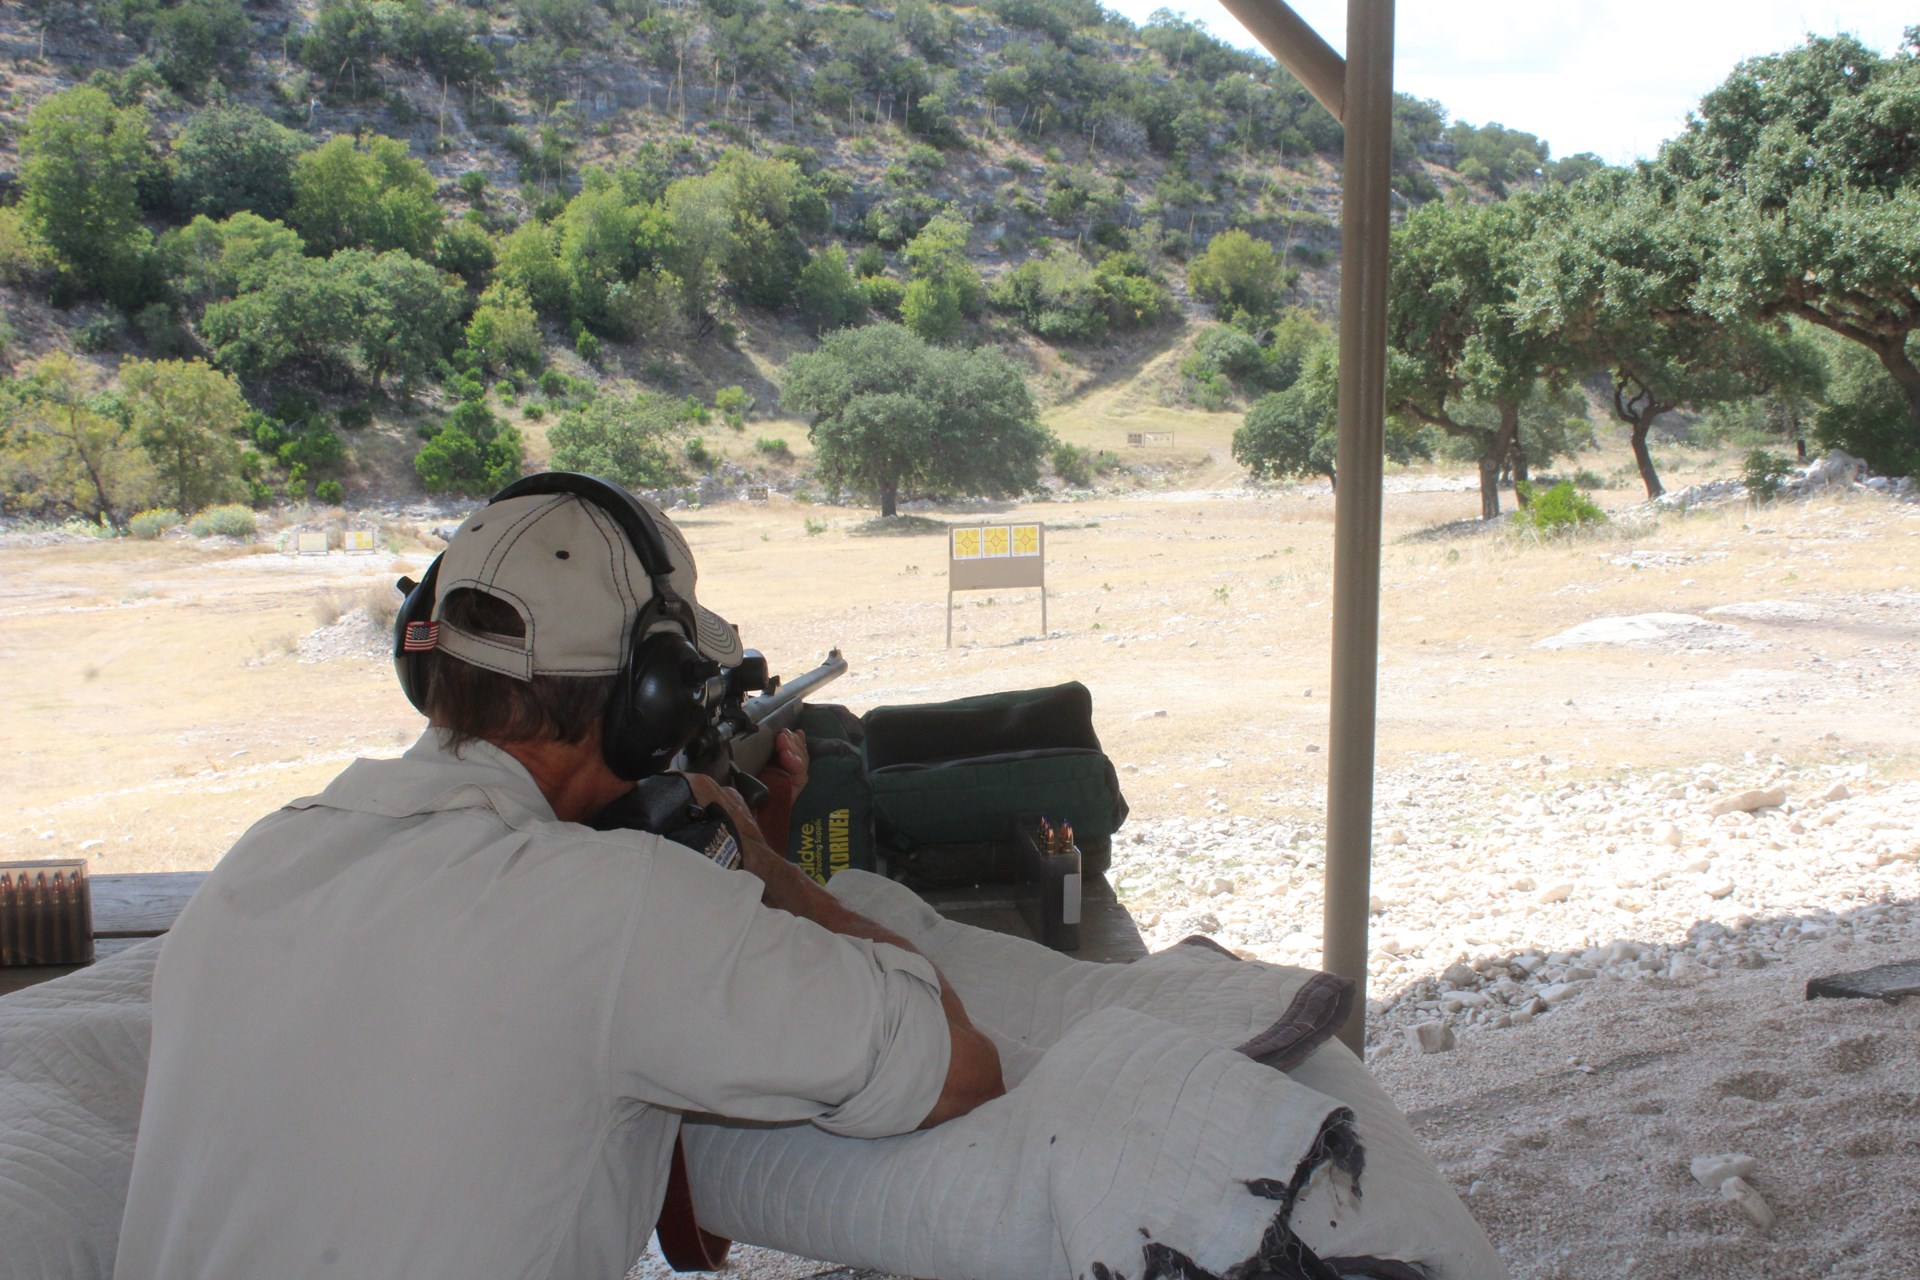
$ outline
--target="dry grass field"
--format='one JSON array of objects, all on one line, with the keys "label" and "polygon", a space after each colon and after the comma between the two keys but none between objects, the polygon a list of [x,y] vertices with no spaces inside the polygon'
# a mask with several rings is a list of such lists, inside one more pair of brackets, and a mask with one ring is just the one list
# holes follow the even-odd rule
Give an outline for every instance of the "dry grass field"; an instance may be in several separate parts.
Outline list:
[{"label": "dry grass field", "polygon": [[[1386,509],[1379,747],[1383,769],[1411,753],[1553,751],[1589,768],[1687,761],[1757,749],[1803,759],[1843,749],[1900,763],[1920,744],[1912,709],[1920,661],[1911,624],[1869,601],[1920,580],[1920,508],[1855,496],[1626,521],[1565,542],[1444,528],[1475,513],[1476,497],[1440,476],[1394,476]],[[940,531],[863,537],[870,511],[797,504],[728,504],[679,513],[702,566],[702,599],[737,623],[779,670],[798,672],[838,645],[853,667],[830,696],[858,708],[1080,679],[1093,688],[1098,725],[1141,817],[1297,808],[1310,821],[1327,738],[1332,498],[1310,487],[1264,493],[1233,487],[983,509],[1049,523],[1047,634],[1036,591],[957,595],[952,649],[945,648],[945,543]],[[87,853],[101,871],[209,867],[246,823],[287,799],[316,790],[353,755],[397,752],[420,728],[379,656],[308,660],[302,640],[429,560],[426,546],[321,558],[182,540],[0,548],[0,698],[11,711],[0,731],[7,813],[0,857]],[[1750,644],[1542,649],[1535,642],[1596,617],[1663,611],[1689,614],[1763,599],[1819,604],[1822,620],[1746,624]],[[979,518],[978,509],[926,513],[940,522]]]}]

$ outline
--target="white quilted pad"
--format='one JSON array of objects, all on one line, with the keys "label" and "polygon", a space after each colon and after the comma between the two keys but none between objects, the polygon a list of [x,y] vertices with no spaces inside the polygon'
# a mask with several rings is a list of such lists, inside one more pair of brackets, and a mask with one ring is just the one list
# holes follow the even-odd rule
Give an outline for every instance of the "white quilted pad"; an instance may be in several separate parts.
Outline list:
[{"label": "white quilted pad", "polygon": [[[947,922],[901,887],[874,875],[843,871],[830,886],[851,907],[907,937],[943,969],[980,1027],[1003,1048],[1009,1094],[935,1130],[875,1142],[837,1138],[809,1127],[755,1128],[702,1120],[684,1126],[695,1205],[706,1228],[744,1242],[906,1275],[956,1280],[1156,1280],[1156,1276],[1336,1280],[1340,1276],[1404,1280],[1502,1280],[1505,1266],[1430,1162],[1396,1108],[1346,1048],[1330,1040],[1324,974],[1238,960],[1209,946],[1183,945],[1124,967],[1077,962],[1032,943]],[[1319,1259],[1286,1255],[1294,1236]]]},{"label": "white quilted pad", "polygon": [[[1321,974],[1236,960],[1207,945],[1180,946],[1129,966],[1086,965],[1027,942],[945,922],[909,892],[881,878],[846,871],[832,885],[848,904],[915,941],[957,985],[977,1021],[1001,1046],[1011,1088],[1007,1096],[933,1131],[877,1141],[836,1138],[809,1127],[752,1128],[705,1121],[686,1125],[690,1172],[703,1224],[735,1239],[808,1256],[939,1280],[1211,1280],[1339,1280],[1503,1280],[1505,1268],[1430,1163],[1399,1113],[1347,1050],[1326,1038],[1341,990]],[[158,943],[146,943],[74,975],[0,999],[0,1280],[103,1280],[111,1274],[144,1082],[149,1033],[148,994]]]},{"label": "white quilted pad", "polygon": [[112,1274],[146,1073],[150,1034],[149,993],[158,944],[151,941],[63,978],[0,998],[0,1243],[0,1280],[87,1280]]}]

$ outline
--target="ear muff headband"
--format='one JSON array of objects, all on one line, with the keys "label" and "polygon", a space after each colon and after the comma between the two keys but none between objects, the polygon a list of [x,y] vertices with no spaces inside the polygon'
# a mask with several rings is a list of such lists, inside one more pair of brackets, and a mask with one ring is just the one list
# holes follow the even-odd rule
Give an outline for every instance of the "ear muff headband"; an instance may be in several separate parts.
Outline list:
[{"label": "ear muff headband", "polygon": [[[488,505],[513,497],[561,494],[577,496],[603,510],[622,530],[649,575],[653,595],[636,617],[628,653],[603,716],[602,753],[610,769],[622,778],[634,779],[661,771],[707,719],[709,687],[722,668],[693,645],[698,625],[692,604],[679,596],[670,584],[674,563],[651,513],[623,489],[597,477],[579,473],[545,471],[514,482],[492,496]],[[437,556],[417,585],[401,580],[406,597],[395,619],[394,657],[399,684],[412,705],[425,715],[431,619],[441,558]],[[676,630],[653,634],[660,621],[670,621]],[[416,649],[407,644],[410,633],[416,636]]]}]

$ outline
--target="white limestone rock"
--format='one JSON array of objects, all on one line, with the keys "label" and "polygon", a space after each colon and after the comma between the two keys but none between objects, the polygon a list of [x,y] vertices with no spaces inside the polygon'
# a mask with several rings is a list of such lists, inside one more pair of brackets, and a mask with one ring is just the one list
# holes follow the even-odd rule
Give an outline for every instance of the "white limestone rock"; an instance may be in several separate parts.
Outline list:
[{"label": "white limestone rock", "polygon": [[1753,1156],[1742,1153],[1709,1153],[1694,1157],[1690,1163],[1690,1172],[1694,1179],[1707,1190],[1718,1190],[1727,1179],[1732,1177],[1749,1178],[1757,1171],[1758,1163]]},{"label": "white limestone rock", "polygon": [[1764,1232],[1770,1230],[1774,1222],[1774,1213],[1761,1194],[1741,1177],[1732,1175],[1720,1184],[1719,1191],[1722,1198],[1735,1206],[1759,1229]]}]

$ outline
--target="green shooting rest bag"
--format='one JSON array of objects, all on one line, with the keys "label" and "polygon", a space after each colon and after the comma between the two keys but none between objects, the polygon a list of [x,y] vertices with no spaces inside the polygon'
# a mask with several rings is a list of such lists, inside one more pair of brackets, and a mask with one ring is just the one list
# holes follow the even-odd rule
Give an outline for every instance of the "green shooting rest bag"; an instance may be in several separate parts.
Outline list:
[{"label": "green shooting rest bag", "polygon": [[788,857],[821,884],[842,869],[874,870],[876,866],[873,807],[861,745],[863,731],[860,721],[847,708],[833,704],[807,704],[796,726],[806,735],[810,759],[808,784],[793,800],[788,829]]},{"label": "green shooting rest bag", "polygon": [[872,797],[875,835],[890,874],[916,888],[929,889],[1018,879],[1018,859],[1012,838],[1015,817],[1039,815],[1071,823],[1086,872],[1103,873],[1110,862],[1111,836],[1129,813],[1113,765],[1101,748],[1092,724],[1091,693],[1082,683],[1072,682],[1047,688],[995,693],[940,703],[875,708],[863,717],[865,766]]}]

